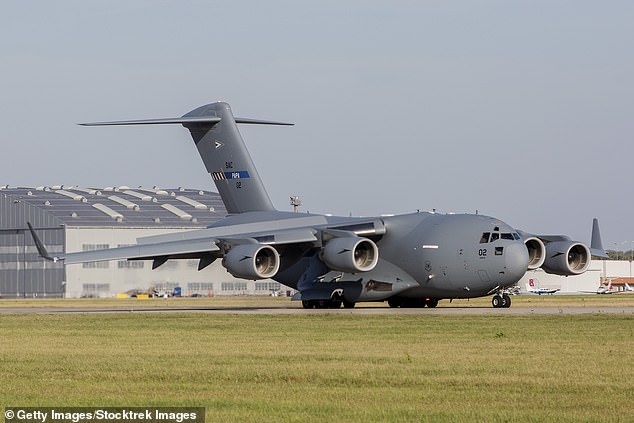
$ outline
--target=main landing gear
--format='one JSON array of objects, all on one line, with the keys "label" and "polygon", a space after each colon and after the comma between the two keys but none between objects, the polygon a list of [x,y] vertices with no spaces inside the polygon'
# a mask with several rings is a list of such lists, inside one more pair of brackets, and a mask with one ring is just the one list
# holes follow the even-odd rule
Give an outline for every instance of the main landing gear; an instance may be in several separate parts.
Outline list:
[{"label": "main landing gear", "polygon": [[388,299],[388,305],[392,308],[399,308],[397,307],[406,308],[422,308],[426,306],[430,308],[435,308],[438,304],[439,299],[433,298],[403,298],[393,297]]},{"label": "main landing gear", "polygon": [[302,303],[303,308],[308,309],[338,309],[343,305],[344,308],[350,309],[355,307],[356,303],[343,300],[303,300]]},{"label": "main landing gear", "polygon": [[492,301],[492,306],[495,308],[509,308],[511,305],[511,299],[508,293],[504,292],[502,293],[497,293],[493,296]]}]

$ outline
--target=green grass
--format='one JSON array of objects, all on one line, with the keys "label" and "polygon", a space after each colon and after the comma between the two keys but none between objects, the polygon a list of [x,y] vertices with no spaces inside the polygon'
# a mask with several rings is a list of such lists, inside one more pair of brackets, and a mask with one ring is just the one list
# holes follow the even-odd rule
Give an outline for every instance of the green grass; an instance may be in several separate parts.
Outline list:
[{"label": "green grass", "polygon": [[589,421],[631,421],[634,378],[634,316],[479,316],[323,314],[313,315],[217,315],[194,313],[147,314],[128,313],[124,314],[34,315],[0,315],[0,406],[206,406],[207,422],[282,421],[491,421],[566,422]]}]

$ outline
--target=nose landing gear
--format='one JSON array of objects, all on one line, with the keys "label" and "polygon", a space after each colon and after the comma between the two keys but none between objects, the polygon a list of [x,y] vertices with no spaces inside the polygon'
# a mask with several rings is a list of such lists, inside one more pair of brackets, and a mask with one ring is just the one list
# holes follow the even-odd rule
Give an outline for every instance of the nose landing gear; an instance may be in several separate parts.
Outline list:
[{"label": "nose landing gear", "polygon": [[492,306],[495,308],[509,308],[511,305],[511,299],[508,293],[504,292],[498,292],[493,296],[492,301]]}]

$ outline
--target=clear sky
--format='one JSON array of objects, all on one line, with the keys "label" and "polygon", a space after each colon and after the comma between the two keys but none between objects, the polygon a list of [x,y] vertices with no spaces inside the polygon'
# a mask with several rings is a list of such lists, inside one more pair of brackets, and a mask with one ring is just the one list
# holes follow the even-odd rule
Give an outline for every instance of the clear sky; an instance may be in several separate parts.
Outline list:
[{"label": "clear sky", "polygon": [[178,126],[86,128],[74,124],[88,121],[179,116],[201,105],[218,100],[229,101],[236,116],[295,122],[295,127],[241,127],[241,131],[276,207],[289,211],[289,195],[300,194],[305,210],[338,214],[369,215],[436,209],[445,212],[475,212],[495,216],[518,228],[540,234],[566,234],[588,243],[592,217],[600,217],[605,248],[629,249],[634,237],[632,176],[634,172],[634,1],[523,1],[501,0],[461,1],[220,1],[3,1],[0,12],[0,116],[2,152],[0,183],[12,186],[71,184],[86,186],[137,185],[215,189],[186,130]]}]

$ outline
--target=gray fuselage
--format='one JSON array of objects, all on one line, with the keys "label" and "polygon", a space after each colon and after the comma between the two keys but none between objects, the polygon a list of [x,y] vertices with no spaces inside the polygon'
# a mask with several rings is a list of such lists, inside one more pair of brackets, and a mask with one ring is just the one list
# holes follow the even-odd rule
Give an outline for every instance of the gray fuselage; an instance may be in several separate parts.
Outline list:
[{"label": "gray fuselage", "polygon": [[[385,226],[385,233],[377,236],[367,236],[375,241],[379,249],[379,261],[375,269],[369,272],[349,273],[336,272],[319,265],[319,251],[308,249],[297,261],[291,260],[282,267],[275,279],[284,284],[303,291],[314,290],[331,292],[340,287],[347,291],[345,296],[354,301],[382,300],[393,296],[447,298],[467,298],[484,296],[517,283],[526,272],[528,263],[528,253],[526,247],[514,229],[500,220],[482,215],[457,214],[414,213],[412,214],[379,217]],[[351,225],[369,219],[357,218],[326,217],[326,226]],[[286,220],[292,227],[293,216],[286,215]]]}]

